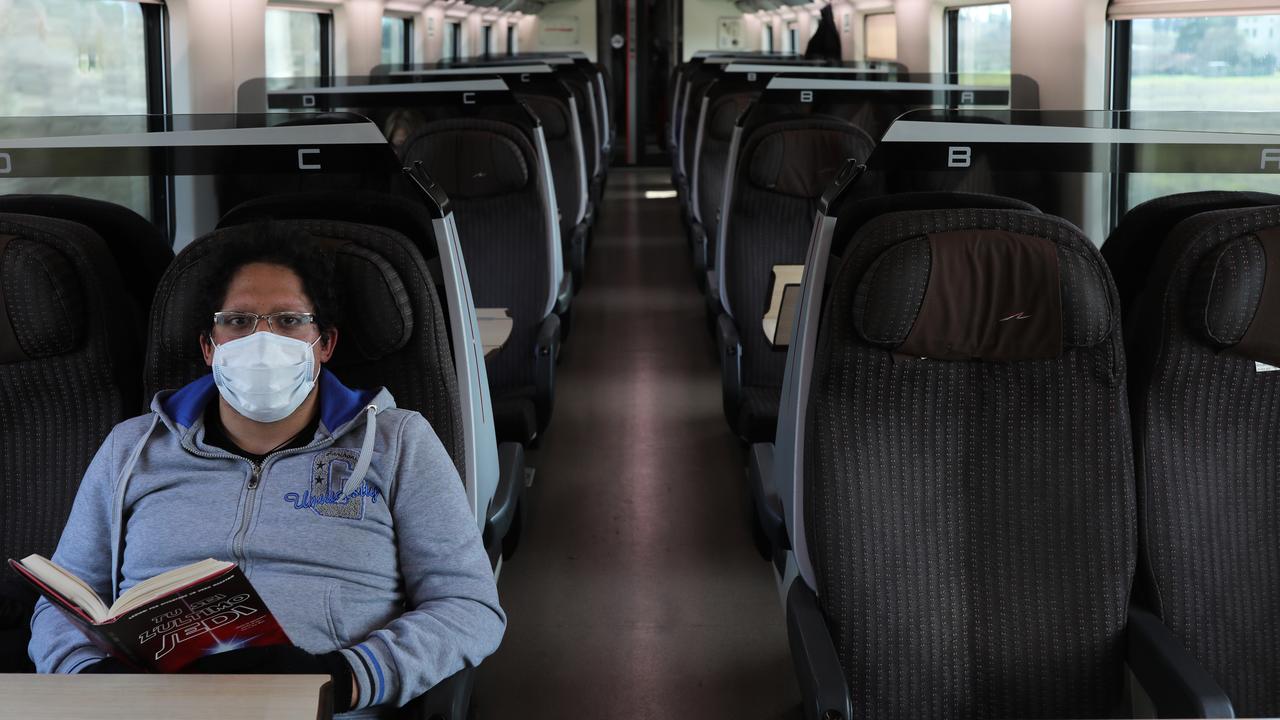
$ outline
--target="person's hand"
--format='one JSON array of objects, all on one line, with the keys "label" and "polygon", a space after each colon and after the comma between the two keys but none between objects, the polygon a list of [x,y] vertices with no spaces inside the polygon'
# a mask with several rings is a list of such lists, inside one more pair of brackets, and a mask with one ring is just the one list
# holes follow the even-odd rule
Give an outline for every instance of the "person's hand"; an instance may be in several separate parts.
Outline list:
[{"label": "person's hand", "polygon": [[329,675],[332,680],[335,713],[350,710],[352,699],[353,675],[349,664],[340,652],[335,651],[321,655],[312,654],[293,645],[273,645],[237,649],[203,657],[186,666],[182,672],[204,674],[314,674]]},{"label": "person's hand", "polygon": [[127,663],[114,657],[109,656],[105,658],[89,665],[80,670],[78,674],[119,674],[135,673],[140,672]]}]

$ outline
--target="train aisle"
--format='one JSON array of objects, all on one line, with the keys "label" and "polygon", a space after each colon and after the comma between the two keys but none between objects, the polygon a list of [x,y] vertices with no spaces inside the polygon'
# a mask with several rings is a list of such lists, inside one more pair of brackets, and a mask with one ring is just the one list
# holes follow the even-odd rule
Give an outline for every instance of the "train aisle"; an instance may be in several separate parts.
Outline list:
[{"label": "train aisle", "polygon": [[645,199],[645,191],[670,191],[666,170],[614,170],[588,264],[588,282],[574,302],[573,333],[558,372],[554,418],[540,448],[529,460],[537,468],[528,529],[516,556],[504,566],[499,586],[510,623],[501,649],[480,667],[477,695],[481,720],[582,717],[596,719],[747,718],[773,720],[798,716],[799,696],[790,662],[783,616],[768,564],[756,555],[747,525],[743,451],[723,420],[719,377],[712,340],[705,331],[702,300],[693,282],[676,199]]}]

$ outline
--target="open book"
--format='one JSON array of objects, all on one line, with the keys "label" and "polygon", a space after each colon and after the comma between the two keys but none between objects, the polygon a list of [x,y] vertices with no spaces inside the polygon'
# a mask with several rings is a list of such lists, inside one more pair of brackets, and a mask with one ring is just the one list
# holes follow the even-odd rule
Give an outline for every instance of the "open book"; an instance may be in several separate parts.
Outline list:
[{"label": "open book", "polygon": [[30,555],[21,561],[9,560],[10,565],[34,586],[99,648],[141,669],[162,672],[174,672],[201,657],[230,649],[290,643],[288,637],[241,570],[233,563],[208,559],[157,575],[126,590],[109,608],[85,582],[40,555]]}]

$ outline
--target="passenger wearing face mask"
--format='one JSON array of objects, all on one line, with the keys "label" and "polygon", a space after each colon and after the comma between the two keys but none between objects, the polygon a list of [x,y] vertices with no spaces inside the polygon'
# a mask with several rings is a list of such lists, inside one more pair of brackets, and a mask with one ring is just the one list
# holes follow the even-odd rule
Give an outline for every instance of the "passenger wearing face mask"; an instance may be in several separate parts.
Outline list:
[{"label": "passenger wearing face mask", "polygon": [[[336,711],[353,710],[347,717],[381,717],[467,665],[475,665],[496,649],[506,625],[490,567],[454,464],[422,415],[396,408],[389,392],[352,390],[323,368],[339,342],[331,262],[309,237],[266,224],[251,239],[223,243],[215,249],[219,271],[212,277],[201,312],[208,323],[197,339],[211,373],[178,390],[158,393],[149,414],[123,422],[112,431],[87,470],[53,561],[86,581],[105,599],[164,571],[210,557],[238,562],[280,622],[294,645],[232,650],[200,659],[188,671],[218,673],[319,673],[332,677]],[[40,672],[130,672],[130,668],[97,649],[49,603],[41,599],[33,615],[30,654]]]}]

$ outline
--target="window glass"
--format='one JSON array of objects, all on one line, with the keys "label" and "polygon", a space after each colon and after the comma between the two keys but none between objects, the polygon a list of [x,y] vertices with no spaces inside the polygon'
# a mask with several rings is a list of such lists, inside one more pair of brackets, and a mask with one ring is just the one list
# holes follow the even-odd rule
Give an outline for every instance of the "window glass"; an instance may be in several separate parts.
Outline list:
[{"label": "window glass", "polygon": [[795,53],[800,52],[799,45],[798,24],[793,21],[787,24],[784,37],[785,41],[784,46],[784,52]]},{"label": "window glass", "polygon": [[[97,115],[142,115],[148,111],[145,24],[141,5],[117,0],[0,0],[0,116]],[[103,177],[99,178],[27,178],[10,180],[4,187],[4,193],[67,194],[94,198],[123,205],[150,217],[150,184],[145,177]]]},{"label": "window glass", "polygon": [[518,53],[518,30],[516,24],[513,22],[507,26],[507,54],[512,55]]},{"label": "window glass", "polygon": [[865,54],[867,59],[897,60],[896,16],[892,13],[873,14],[865,17]]},{"label": "window glass", "polygon": [[[1280,111],[1280,14],[1236,17],[1201,17],[1140,19],[1131,21],[1129,109],[1138,110]],[[1126,203],[1130,207],[1152,198],[1175,193],[1203,190],[1253,190],[1280,193],[1280,176],[1274,179],[1233,175],[1134,175],[1128,179]],[[1205,116],[1205,130],[1260,130],[1265,128],[1223,128],[1206,126],[1215,121],[1212,116]]]},{"label": "window glass", "polygon": [[406,23],[403,18],[383,16],[382,25],[381,63],[386,64],[397,64],[405,62],[407,37],[406,36]]},{"label": "window glass", "polygon": [[145,24],[140,4],[112,0],[0,0],[0,116],[88,115],[101,114],[145,114],[147,110],[147,89]]},{"label": "window glass", "polygon": [[1011,10],[1008,4],[961,7],[955,13],[955,36],[956,46],[954,50],[955,67],[950,70],[961,74],[960,82],[1008,82],[1007,76],[1011,71]]},{"label": "window glass", "polygon": [[773,24],[768,22],[762,24],[761,47],[762,51],[767,52],[773,52],[774,48],[773,41]]},{"label": "window glass", "polygon": [[1136,110],[1280,111],[1280,76],[1277,72],[1280,59],[1280,15],[1240,17],[1153,18],[1131,21],[1130,87],[1129,109]]},{"label": "window glass", "polygon": [[268,77],[317,77],[321,75],[321,25],[320,14],[275,8],[266,10],[266,73]]}]

